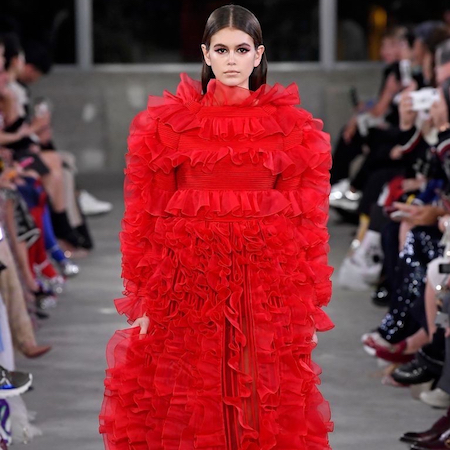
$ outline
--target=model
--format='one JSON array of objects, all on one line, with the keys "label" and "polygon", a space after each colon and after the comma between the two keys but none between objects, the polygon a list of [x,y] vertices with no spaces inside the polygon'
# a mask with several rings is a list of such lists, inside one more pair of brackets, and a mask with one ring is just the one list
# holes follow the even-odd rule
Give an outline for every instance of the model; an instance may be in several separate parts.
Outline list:
[{"label": "model", "polygon": [[322,123],[306,111],[295,107],[300,101],[295,83],[287,87],[265,85],[267,67],[260,25],[250,10],[229,4],[214,11],[208,19],[202,43],[204,62],[201,84],[182,74],[176,94],[165,93],[162,98],[150,97],[147,110],[137,115],[132,124],[128,145],[125,191],[126,210],[120,234],[125,297],[115,301],[119,313],[126,315],[132,327],[115,333],[108,346],[108,365],[105,396],[100,419],[106,450],[238,450],[277,449],[330,450],[327,433],[332,429],[328,405],[317,388],[320,371],[310,358],[317,341],[315,332],[329,330],[333,325],[321,308],[331,299],[331,268],[327,265],[328,237],[327,231],[330,155],[329,136],[321,131]]}]

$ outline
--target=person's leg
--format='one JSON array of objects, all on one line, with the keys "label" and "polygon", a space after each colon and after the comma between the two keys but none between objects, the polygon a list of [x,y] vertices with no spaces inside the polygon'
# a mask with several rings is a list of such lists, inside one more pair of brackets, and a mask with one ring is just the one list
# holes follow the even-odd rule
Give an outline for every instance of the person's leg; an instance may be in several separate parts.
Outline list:
[{"label": "person's leg", "polygon": [[41,152],[41,157],[45,164],[49,167],[50,173],[46,175],[42,176],[41,180],[49,199],[52,209],[52,220],[54,224],[56,236],[60,239],[65,241],[76,249],[79,245],[78,237],[69,222],[67,214],[67,209],[64,182],[64,177],[62,160],[59,154],[54,151]]},{"label": "person's leg", "polygon": [[51,221],[50,212],[48,206],[46,205],[43,210],[42,223],[46,250],[49,252],[54,260],[59,263],[67,259],[62,250],[59,246],[56,237],[54,233],[53,225]]},{"label": "person's leg", "polygon": [[444,257],[438,257],[429,263],[427,269],[427,283],[425,293],[425,309],[427,317],[427,330],[431,340],[436,330],[435,321],[438,309],[437,304],[437,290],[441,290],[446,283],[447,275],[439,273],[439,264],[448,263],[448,258]]},{"label": "person's leg", "polygon": [[41,274],[50,279],[58,276],[59,274],[53,266],[47,255],[44,239],[45,234],[44,225],[44,214],[45,206],[38,205],[33,208],[30,211],[37,225],[41,231],[41,235],[29,248],[29,257],[31,269],[34,272],[38,271],[39,274]]},{"label": "person's leg", "polygon": [[67,213],[69,220],[70,224],[73,228],[77,228],[83,224],[83,218],[80,212],[78,207],[76,193],[75,180],[74,176],[70,170],[64,168],[63,173],[64,177],[65,195],[67,207]]},{"label": "person's leg", "polygon": [[10,328],[9,324],[8,313],[1,294],[0,295],[0,339],[2,345],[0,351],[0,365],[11,371],[15,369],[14,353],[12,341],[12,337]]},{"label": "person's leg", "polygon": [[407,338],[406,339],[406,347],[404,351],[405,354],[414,354],[425,345],[429,343],[430,339],[426,330],[421,327],[417,332]]},{"label": "person's leg", "polygon": [[52,205],[53,210],[57,213],[66,211],[66,205],[64,189],[64,182],[62,161],[57,152],[42,152],[40,155],[42,160],[50,170],[50,173],[42,177],[42,182],[48,195],[49,195]]},{"label": "person's leg", "polygon": [[12,333],[13,340],[16,346],[22,350],[27,347],[32,347],[36,346],[36,341],[33,328],[30,317],[27,310],[23,293],[16,267],[7,240],[3,239],[0,243],[0,261],[7,267],[0,274],[0,292],[5,303],[8,312],[10,328]]},{"label": "person's leg", "polygon": [[356,157],[362,154],[362,150],[363,142],[361,137],[358,132],[349,143],[346,143],[343,138],[341,133],[333,153],[333,164],[330,173],[331,173],[331,177],[330,181],[332,185],[343,179],[348,178],[351,163]]},{"label": "person's leg", "polygon": [[422,328],[427,329],[424,300],[425,294],[426,268],[429,262],[441,255],[442,249],[439,244],[441,235],[437,227],[416,227],[408,233],[406,243],[399,256],[393,279],[393,288],[389,311],[383,319],[378,329],[378,333],[388,342],[395,344],[413,335]]},{"label": "person's leg", "polygon": [[[441,389],[448,394],[450,394],[450,336],[445,338],[445,359],[444,364],[443,371],[439,380],[437,387]],[[442,310],[444,314],[445,313],[450,315],[450,299],[444,299]]]},{"label": "person's leg", "polygon": [[37,291],[39,287],[31,270],[28,257],[28,250],[26,242],[22,241],[19,241],[15,217],[15,202],[12,198],[8,198],[5,207],[5,224],[9,237],[11,245],[11,249],[17,261],[18,267],[22,277],[26,284],[26,287],[31,291]]}]

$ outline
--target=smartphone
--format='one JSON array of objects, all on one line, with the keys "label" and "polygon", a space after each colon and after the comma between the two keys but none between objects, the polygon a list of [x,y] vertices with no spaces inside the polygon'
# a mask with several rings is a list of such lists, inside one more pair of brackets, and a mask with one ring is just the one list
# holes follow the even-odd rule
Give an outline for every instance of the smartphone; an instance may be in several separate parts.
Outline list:
[{"label": "smartphone", "polygon": [[30,157],[25,158],[19,162],[19,165],[23,168],[29,166],[32,162],[33,164],[34,158],[30,156]]},{"label": "smartphone", "polygon": [[401,82],[402,86],[405,87],[409,86],[413,80],[412,75],[411,63],[409,59],[404,59],[399,62],[399,66]]},{"label": "smartphone", "polygon": [[393,220],[397,220],[411,217],[411,214],[407,212],[398,210],[396,210],[390,214],[390,218]]},{"label": "smartphone", "polygon": [[450,263],[441,263],[440,265],[439,263],[438,269],[440,274],[450,274]]}]

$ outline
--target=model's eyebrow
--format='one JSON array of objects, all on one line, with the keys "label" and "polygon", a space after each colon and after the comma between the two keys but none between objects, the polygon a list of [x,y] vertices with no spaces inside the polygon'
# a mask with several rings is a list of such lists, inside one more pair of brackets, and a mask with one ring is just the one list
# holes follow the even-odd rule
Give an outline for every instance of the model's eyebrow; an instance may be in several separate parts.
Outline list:
[{"label": "model's eyebrow", "polygon": [[[214,45],[214,48],[218,47],[222,47],[229,48],[226,45],[219,43]],[[250,44],[243,42],[245,43],[242,43],[236,46],[236,47],[240,47],[245,46],[250,47]]]}]

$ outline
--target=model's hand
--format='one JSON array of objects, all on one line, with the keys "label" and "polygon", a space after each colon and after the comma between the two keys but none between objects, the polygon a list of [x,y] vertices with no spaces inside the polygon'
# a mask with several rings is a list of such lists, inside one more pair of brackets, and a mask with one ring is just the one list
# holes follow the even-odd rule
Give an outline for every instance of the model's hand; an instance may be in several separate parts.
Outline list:
[{"label": "model's hand", "polygon": [[140,327],[140,334],[147,334],[150,322],[149,318],[147,316],[143,316],[143,317],[136,319],[132,325],[130,326],[133,327]]}]

